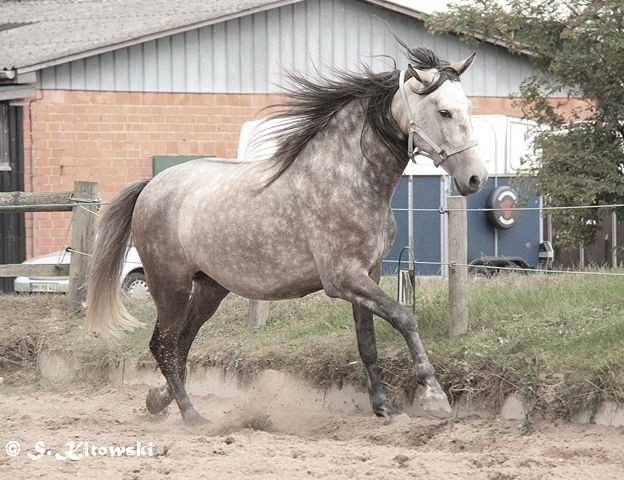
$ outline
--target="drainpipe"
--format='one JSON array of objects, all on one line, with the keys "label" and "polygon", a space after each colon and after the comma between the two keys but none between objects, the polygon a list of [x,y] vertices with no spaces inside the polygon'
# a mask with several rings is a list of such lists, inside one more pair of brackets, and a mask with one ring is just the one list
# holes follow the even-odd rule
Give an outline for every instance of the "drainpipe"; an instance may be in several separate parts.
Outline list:
[{"label": "drainpipe", "polygon": [[[35,98],[31,98],[28,102],[29,133],[30,143],[30,158],[31,174],[30,176],[31,190],[34,194],[36,190],[36,178],[37,180],[36,170],[35,147],[33,131],[32,106],[33,102],[40,102],[43,98],[43,90],[39,90],[41,93],[41,97],[37,96]],[[33,258],[37,253],[37,223],[34,211],[31,215],[31,252]]]}]

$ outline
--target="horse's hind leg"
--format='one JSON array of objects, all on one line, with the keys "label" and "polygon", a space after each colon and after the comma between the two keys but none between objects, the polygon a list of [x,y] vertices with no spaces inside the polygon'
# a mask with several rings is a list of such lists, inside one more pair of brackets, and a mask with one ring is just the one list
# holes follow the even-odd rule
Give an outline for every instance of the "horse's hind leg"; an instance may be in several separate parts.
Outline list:
[{"label": "horse's hind leg", "polygon": [[391,417],[401,412],[392,406],[387,398],[383,388],[379,367],[377,363],[377,351],[372,312],[360,307],[353,305],[353,312],[356,325],[356,329],[359,353],[365,368],[370,399],[372,409],[376,415],[384,417]]},{"label": "horse's hind leg", "polygon": [[[202,273],[195,278],[193,292],[185,312],[185,317],[178,334],[177,351],[178,374],[183,385],[186,379],[186,362],[191,345],[202,325],[214,314],[221,302],[229,292],[216,282]],[[149,412],[155,414],[160,412],[170,404],[174,397],[168,382],[164,387],[150,389],[146,400],[146,404]],[[157,325],[154,334],[157,340],[159,334]]]},{"label": "horse's hind leg", "polygon": [[186,311],[190,298],[192,278],[177,278],[173,277],[167,278],[151,276],[147,273],[150,284],[150,290],[157,307],[157,316],[156,325],[150,343],[150,349],[155,358],[180,409],[185,423],[199,423],[203,420],[192,404],[186,392],[184,382],[180,373],[178,353],[178,343],[179,333],[186,317]]},{"label": "horse's hind leg", "polygon": [[181,330],[178,340],[178,348],[180,364],[180,374],[183,380],[186,381],[186,364],[190,348],[199,330],[207,320],[211,318],[218,308],[222,301],[230,292],[211,278],[200,272],[195,281],[195,288],[189,306],[189,314],[186,321]]},{"label": "horse's hind leg", "polygon": [[[379,367],[377,363],[377,352],[373,316],[373,312],[353,303],[353,313],[355,321],[359,353],[365,368],[370,399],[372,409],[376,415],[384,417],[391,417],[400,413],[400,411],[392,406],[387,398],[383,388]],[[370,276],[375,282],[379,282],[379,270]]]}]

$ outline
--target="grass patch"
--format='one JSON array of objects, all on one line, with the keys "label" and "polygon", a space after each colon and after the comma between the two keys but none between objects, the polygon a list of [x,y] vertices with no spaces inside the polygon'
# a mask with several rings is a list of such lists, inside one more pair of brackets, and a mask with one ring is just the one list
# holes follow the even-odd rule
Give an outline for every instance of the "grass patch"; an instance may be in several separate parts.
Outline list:
[{"label": "grass patch", "polygon": [[[423,341],[442,385],[453,399],[462,394],[483,398],[495,408],[511,392],[521,393],[533,410],[566,418],[581,408],[591,407],[602,399],[624,402],[624,279],[617,277],[572,277],[505,275],[498,277],[469,279],[471,331],[459,339],[446,339],[448,302],[446,282],[437,278],[420,281],[417,290],[417,312]],[[274,303],[271,308],[269,325],[252,331],[247,326],[247,301],[232,295],[226,299],[219,310],[200,331],[189,358],[190,364],[222,367],[248,379],[264,368],[282,369],[306,378],[319,386],[352,382],[364,385],[365,379],[358,352],[350,304],[318,293],[299,299]],[[116,365],[124,358],[145,366],[155,364],[147,347],[153,326],[155,308],[150,302],[131,305],[132,312],[145,322],[145,326],[113,342],[81,335],[81,318],[66,318],[60,297],[40,297],[1,296],[0,306],[0,368],[11,381],[20,381],[20,372],[32,372],[37,353],[43,349],[67,351],[86,366]],[[409,397],[415,390],[412,365],[403,340],[384,320],[375,319],[379,354],[385,383],[395,397]],[[381,285],[394,296],[395,279],[384,278]]]}]

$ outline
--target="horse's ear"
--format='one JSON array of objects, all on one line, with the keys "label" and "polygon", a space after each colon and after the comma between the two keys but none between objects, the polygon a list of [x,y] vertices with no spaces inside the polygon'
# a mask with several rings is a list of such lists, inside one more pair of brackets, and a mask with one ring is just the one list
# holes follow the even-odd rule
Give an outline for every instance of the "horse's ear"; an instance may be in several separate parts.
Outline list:
[{"label": "horse's ear", "polygon": [[408,63],[408,70],[413,77],[422,84],[425,89],[431,86],[434,82],[436,76],[436,72],[421,70],[413,69],[415,68]]},{"label": "horse's ear", "polygon": [[451,65],[451,68],[456,71],[459,76],[460,76],[471,66],[474,61],[476,56],[476,52],[473,53],[473,54],[464,60]]}]

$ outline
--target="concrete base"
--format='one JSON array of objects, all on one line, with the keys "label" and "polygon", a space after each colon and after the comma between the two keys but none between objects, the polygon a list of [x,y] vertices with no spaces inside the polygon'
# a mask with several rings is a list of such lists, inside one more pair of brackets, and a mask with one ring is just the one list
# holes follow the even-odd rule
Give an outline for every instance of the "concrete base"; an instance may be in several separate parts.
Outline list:
[{"label": "concrete base", "polygon": [[[254,402],[282,406],[292,405],[312,410],[328,408],[339,412],[370,411],[369,397],[367,392],[357,386],[346,384],[342,388],[334,387],[320,389],[303,380],[288,373],[274,370],[264,370],[252,381],[245,383],[235,376],[227,373],[221,368],[209,367],[191,368],[187,381],[187,391],[193,395],[215,395],[237,401],[253,398]],[[50,379],[91,377],[96,376],[112,383],[133,384],[144,384],[150,386],[164,385],[165,381],[159,370],[142,368],[138,368],[132,362],[124,361],[119,367],[86,371],[72,359],[56,353],[41,352],[39,356],[39,370],[42,377]],[[461,398],[453,404],[453,416],[457,418],[502,416],[505,420],[524,421],[527,409],[519,395],[513,394],[507,398],[498,412],[487,409],[476,399]],[[575,423],[592,423],[609,426],[624,426],[624,408],[613,402],[605,401],[600,404],[595,412],[585,411],[578,412],[571,420]],[[417,400],[410,402],[405,400],[401,408],[410,416],[428,416],[420,407]]]}]

